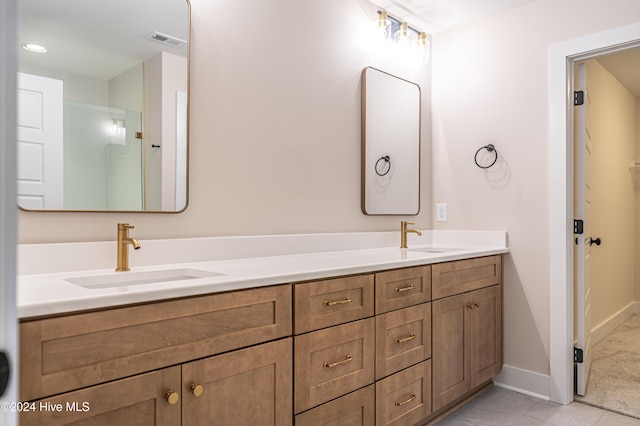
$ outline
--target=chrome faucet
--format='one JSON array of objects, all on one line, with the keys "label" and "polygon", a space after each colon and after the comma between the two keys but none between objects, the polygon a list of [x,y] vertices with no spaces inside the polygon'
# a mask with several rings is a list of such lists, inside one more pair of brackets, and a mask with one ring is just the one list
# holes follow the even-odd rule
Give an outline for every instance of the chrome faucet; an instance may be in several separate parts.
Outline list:
[{"label": "chrome faucet", "polygon": [[131,244],[135,250],[139,249],[140,245],[137,239],[129,237],[129,230],[134,228],[134,226],[127,223],[118,223],[117,246],[117,267],[115,270],[119,272],[124,271],[130,271],[129,266],[128,245]]},{"label": "chrome faucet", "polygon": [[420,230],[414,229],[409,229],[408,230],[407,225],[411,225],[415,224],[413,222],[401,221],[401,244],[400,248],[407,248],[407,233],[411,232],[415,233],[420,236],[422,235]]}]

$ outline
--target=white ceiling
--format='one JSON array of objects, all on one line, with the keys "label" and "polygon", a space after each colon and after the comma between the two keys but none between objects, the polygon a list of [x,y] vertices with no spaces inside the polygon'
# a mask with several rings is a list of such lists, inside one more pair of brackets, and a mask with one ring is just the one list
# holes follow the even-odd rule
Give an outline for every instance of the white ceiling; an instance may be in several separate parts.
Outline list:
[{"label": "white ceiling", "polygon": [[176,48],[150,40],[149,37],[155,30],[187,41],[188,6],[185,0],[118,0],[100,1],[78,0],[19,0],[20,16],[19,43],[37,43],[47,46],[48,52],[44,54],[34,54],[20,49],[20,63],[36,67],[51,68],[103,79],[108,79],[125,71],[163,50],[178,55],[187,56],[187,46]]}]

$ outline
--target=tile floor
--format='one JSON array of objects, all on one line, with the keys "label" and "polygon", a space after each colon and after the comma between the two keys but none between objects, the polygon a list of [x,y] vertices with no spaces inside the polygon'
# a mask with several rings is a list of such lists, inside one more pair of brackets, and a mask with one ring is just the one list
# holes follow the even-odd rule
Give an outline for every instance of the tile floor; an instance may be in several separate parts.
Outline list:
[{"label": "tile floor", "polygon": [[551,402],[545,401],[497,387],[494,387],[438,423],[437,426],[456,426],[460,425],[487,426],[504,426],[508,425],[521,426],[640,426],[640,419],[625,416],[576,402],[566,406]]}]

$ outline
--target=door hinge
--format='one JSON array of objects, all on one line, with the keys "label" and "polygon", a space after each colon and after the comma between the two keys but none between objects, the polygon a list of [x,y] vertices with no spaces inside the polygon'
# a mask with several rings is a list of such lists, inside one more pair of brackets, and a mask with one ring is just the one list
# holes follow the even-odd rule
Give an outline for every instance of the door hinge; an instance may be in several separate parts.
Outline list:
[{"label": "door hinge", "polygon": [[7,388],[10,376],[10,365],[8,357],[4,351],[0,351],[0,397],[3,396]]},{"label": "door hinge", "polygon": [[584,357],[583,350],[579,348],[575,348],[574,346],[574,362],[577,363],[583,363],[584,361]]},{"label": "door hinge", "polygon": [[584,91],[574,91],[574,105],[576,106],[583,105],[584,103]]},{"label": "door hinge", "polygon": [[583,234],[584,230],[584,221],[579,219],[574,219],[574,234]]}]

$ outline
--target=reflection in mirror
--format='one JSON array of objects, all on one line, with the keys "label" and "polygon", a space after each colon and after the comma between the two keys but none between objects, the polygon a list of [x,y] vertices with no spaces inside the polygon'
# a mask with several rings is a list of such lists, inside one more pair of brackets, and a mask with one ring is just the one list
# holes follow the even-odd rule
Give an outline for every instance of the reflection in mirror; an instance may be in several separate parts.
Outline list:
[{"label": "reflection in mirror", "polygon": [[361,207],[364,214],[373,215],[418,215],[420,202],[420,87],[416,84],[368,66],[362,73],[362,184]]},{"label": "reflection in mirror", "polygon": [[187,206],[188,78],[189,3],[185,0],[120,0],[100,1],[72,0],[20,0],[20,45],[33,44],[44,46],[45,53],[20,48],[18,82],[18,205],[27,210],[82,211],[151,211],[176,212]]}]

